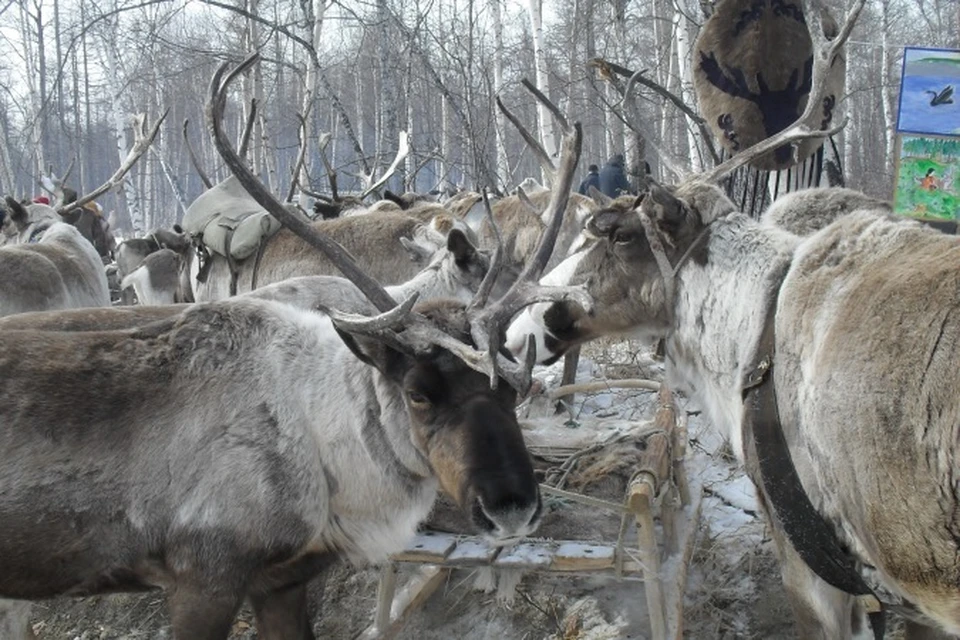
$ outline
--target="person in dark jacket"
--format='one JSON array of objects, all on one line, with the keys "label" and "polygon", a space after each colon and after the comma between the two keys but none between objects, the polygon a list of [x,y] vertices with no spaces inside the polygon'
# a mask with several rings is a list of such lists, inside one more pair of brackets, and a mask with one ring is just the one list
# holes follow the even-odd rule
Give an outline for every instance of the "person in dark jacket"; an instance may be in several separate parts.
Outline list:
[{"label": "person in dark jacket", "polygon": [[624,168],[624,156],[621,154],[616,154],[609,159],[600,172],[599,176],[600,190],[605,195],[614,199],[620,195],[632,193],[631,187],[627,179]]},{"label": "person in dark jacket", "polygon": [[584,195],[588,195],[589,188],[592,186],[599,190],[600,188],[600,184],[599,169],[597,165],[591,164],[588,168],[588,173],[584,180],[581,183],[578,189],[578,193]]}]

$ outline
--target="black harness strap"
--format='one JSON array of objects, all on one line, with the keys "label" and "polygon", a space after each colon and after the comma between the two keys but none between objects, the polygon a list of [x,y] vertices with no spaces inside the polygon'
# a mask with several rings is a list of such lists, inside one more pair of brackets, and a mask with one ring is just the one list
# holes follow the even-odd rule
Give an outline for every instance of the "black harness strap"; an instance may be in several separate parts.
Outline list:
[{"label": "black harness strap", "polygon": [[780,420],[775,385],[771,374],[774,361],[776,308],[780,289],[788,264],[771,280],[764,323],[758,346],[743,386],[744,416],[743,430],[748,472],[763,492],[771,511],[789,540],[805,563],[822,579],[837,589],[858,597],[867,610],[875,640],[883,640],[885,628],[885,618],[882,604],[863,579],[850,553],[842,547],[833,529],[813,506],[801,483],[789,451]]},{"label": "black harness strap", "polygon": [[253,266],[253,271],[251,279],[251,291],[257,290],[259,268],[267,243],[265,238],[261,237],[258,243],[258,245]]},{"label": "black harness strap", "polygon": [[227,232],[225,241],[224,252],[230,275],[230,296],[236,296],[238,289],[238,284],[239,270],[231,254],[231,246],[234,233],[234,229],[230,228]]}]

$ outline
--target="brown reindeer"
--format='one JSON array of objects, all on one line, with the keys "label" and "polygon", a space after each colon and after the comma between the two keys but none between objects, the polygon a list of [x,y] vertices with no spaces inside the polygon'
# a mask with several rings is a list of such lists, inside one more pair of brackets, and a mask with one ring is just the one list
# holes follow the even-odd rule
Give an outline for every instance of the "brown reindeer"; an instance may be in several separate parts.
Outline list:
[{"label": "brown reindeer", "polygon": [[[508,333],[508,344],[519,356],[535,341],[540,359],[547,360],[584,341],[598,336],[641,333],[664,337],[668,382],[689,394],[728,439],[755,485],[768,519],[801,638],[850,640],[867,632],[884,637],[883,609],[907,615],[906,637],[913,640],[960,634],[960,541],[955,470],[960,460],[957,449],[960,322],[952,311],[959,303],[960,252],[954,239],[912,221],[890,217],[888,205],[837,188],[813,191],[784,202],[771,218],[782,224],[756,221],[739,212],[716,183],[737,164],[819,133],[822,78],[865,3],[858,1],[834,41],[827,41],[817,20],[808,20],[815,45],[811,97],[803,117],[784,131],[706,173],[670,187],[656,185],[629,210],[600,210],[587,225],[595,240],[544,277],[544,283],[586,286],[595,306],[586,310],[573,301],[547,303],[524,311]],[[811,208],[824,214],[811,229],[801,215]]]}]

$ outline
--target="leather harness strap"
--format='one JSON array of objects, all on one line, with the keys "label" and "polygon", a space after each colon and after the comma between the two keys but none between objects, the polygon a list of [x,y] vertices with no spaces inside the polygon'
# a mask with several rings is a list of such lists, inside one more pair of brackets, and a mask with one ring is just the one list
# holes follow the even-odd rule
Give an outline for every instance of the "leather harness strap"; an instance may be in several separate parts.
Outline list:
[{"label": "leather harness strap", "polygon": [[762,490],[773,516],[778,520],[783,531],[804,562],[822,579],[836,588],[857,597],[867,611],[875,640],[883,640],[885,627],[884,606],[863,579],[852,556],[841,544],[834,531],[812,504],[801,483],[790,454],[781,424],[772,372],[775,352],[775,325],[776,309],[781,285],[789,267],[788,262],[775,273],[769,282],[764,322],[758,345],[743,384],[744,419],[743,430],[748,473]]},{"label": "leather harness strap", "polygon": [[224,249],[224,256],[226,259],[230,276],[230,285],[229,289],[231,297],[236,295],[238,290],[238,284],[239,270],[231,253],[231,248],[232,240],[235,229],[229,228],[226,234]]},{"label": "leather harness strap", "polygon": [[253,266],[253,271],[251,279],[251,286],[250,291],[253,291],[257,289],[258,281],[258,273],[261,262],[267,243],[263,237],[258,240],[258,245]]}]

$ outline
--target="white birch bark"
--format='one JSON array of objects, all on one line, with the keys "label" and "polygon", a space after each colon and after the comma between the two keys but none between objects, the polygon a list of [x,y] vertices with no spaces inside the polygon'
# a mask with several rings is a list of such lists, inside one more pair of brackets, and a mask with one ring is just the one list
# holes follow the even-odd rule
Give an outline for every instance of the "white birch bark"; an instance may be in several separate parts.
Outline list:
[{"label": "white birch bark", "polygon": [[[106,70],[106,80],[110,97],[111,116],[118,155],[118,165],[123,162],[129,151],[126,140],[126,127],[130,115],[124,110],[123,80],[126,76],[123,70],[118,48],[119,38],[119,18],[115,15],[103,21],[102,53]],[[122,182],[123,200],[135,234],[142,235],[146,230],[146,224],[132,177],[128,175]],[[112,2],[111,7],[116,11],[116,3]]]},{"label": "white birch bark", "polygon": [[[396,70],[398,65],[392,58],[392,49],[390,45],[390,18],[387,0],[377,0],[377,47],[380,87],[380,95],[377,104],[380,114],[380,124],[378,142],[378,158],[384,158],[384,166],[389,165],[393,155],[389,150],[395,149],[399,141]],[[384,187],[388,188],[396,183],[396,178],[392,177]]]},{"label": "white birch bark", "polygon": [[[413,80],[410,63],[408,62],[405,73],[406,98],[405,103],[406,110],[405,115],[405,129],[410,135],[412,139],[417,131],[414,124],[415,115],[414,104],[415,101],[412,94]],[[417,186],[417,155],[412,147],[404,160],[404,178],[402,182],[405,191],[418,191]]]},{"label": "white birch bark", "polygon": [[[493,14],[494,44],[494,59],[493,63],[494,77],[494,98],[502,93],[504,83],[503,77],[504,55],[503,26],[501,0],[491,0],[491,6]],[[509,185],[511,179],[505,139],[507,128],[506,118],[494,103],[490,106],[496,114],[496,176],[502,189]]]},{"label": "white birch bark", "polygon": [[0,132],[4,136],[0,143],[0,193],[4,193],[11,194],[19,192],[17,188],[15,176],[8,147],[8,141],[11,140],[6,119],[0,119]]},{"label": "white birch bark", "polygon": [[442,96],[440,109],[441,111],[441,148],[440,157],[437,164],[438,170],[439,182],[441,190],[446,191],[449,186],[452,186],[449,176],[449,168],[448,161],[452,152],[451,143],[451,134],[449,124],[449,102],[446,96]]},{"label": "white birch bark", "polygon": [[[544,45],[542,7],[543,0],[527,0],[527,6],[530,19],[531,34],[534,48],[536,87],[549,98],[549,74]],[[544,149],[550,157],[555,157],[557,153],[554,123],[548,109],[538,102],[537,106],[539,138]],[[542,177],[544,184],[549,184],[549,175],[543,170]]]},{"label": "white birch bark", "polygon": [[37,82],[39,75],[36,66],[35,42],[32,28],[34,20],[25,1],[19,4],[20,10],[20,22],[24,61],[27,69],[26,77],[28,96],[29,112],[25,114],[26,118],[26,135],[34,166],[30,169],[34,176],[42,176],[46,169],[45,155],[42,140],[42,108],[41,91]]},{"label": "white birch bark", "polygon": [[[677,56],[677,72],[679,84],[679,96],[686,105],[696,105],[696,100],[693,92],[691,61],[692,54],[689,30],[686,17],[683,12],[677,11],[674,16],[674,27]],[[689,116],[683,115],[683,121],[686,126],[682,128],[682,135],[686,141],[686,148],[690,163],[695,173],[704,170],[701,151],[703,144],[699,129]]]},{"label": "white birch bark", "polygon": [[896,77],[891,77],[894,64],[894,54],[893,45],[890,41],[890,31],[892,27],[892,19],[889,0],[880,0],[881,22],[881,44],[882,48],[881,59],[881,65],[882,69],[880,90],[882,94],[881,105],[885,127],[884,144],[884,173],[892,179],[894,172],[896,116],[897,107],[895,94],[897,86]]}]

